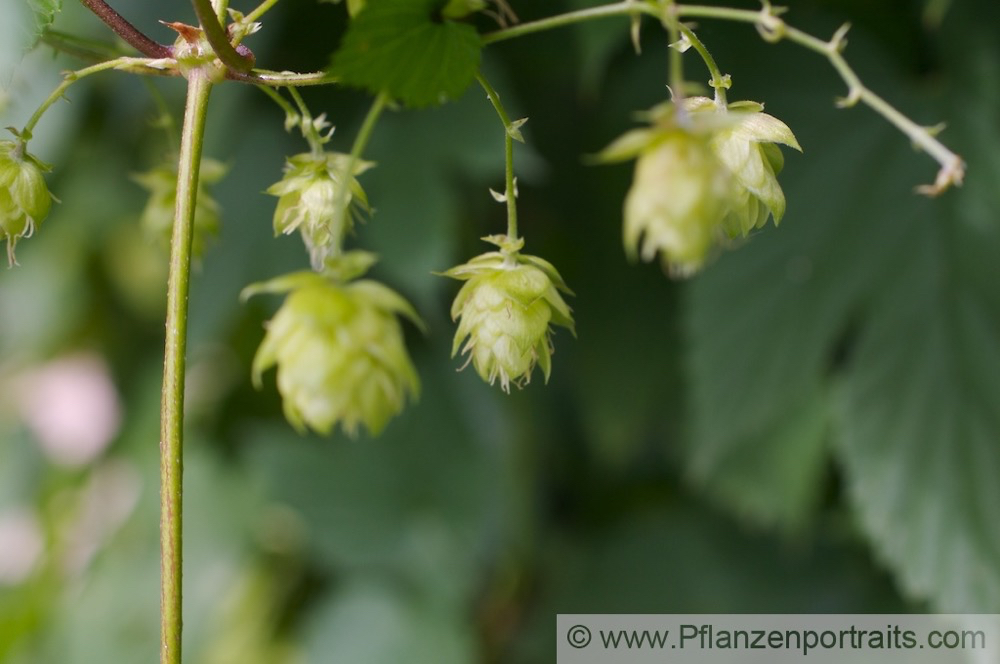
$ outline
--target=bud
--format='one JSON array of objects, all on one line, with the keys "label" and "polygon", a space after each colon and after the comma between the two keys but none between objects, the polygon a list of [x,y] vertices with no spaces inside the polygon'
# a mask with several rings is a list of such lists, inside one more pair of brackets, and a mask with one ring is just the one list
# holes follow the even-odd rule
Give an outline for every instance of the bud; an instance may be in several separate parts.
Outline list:
[{"label": "bud", "polygon": [[9,265],[16,265],[15,248],[19,239],[31,236],[36,228],[48,214],[53,198],[44,181],[43,173],[51,170],[48,166],[25,151],[23,143],[16,143],[9,141],[0,141],[0,239],[7,239],[7,256]]},{"label": "bud", "polygon": [[[303,431],[306,426],[326,435],[338,423],[348,435],[355,436],[361,423],[371,435],[377,435],[392,417],[401,411],[408,397],[415,399],[419,392],[419,379],[405,348],[402,330],[397,315],[405,316],[421,327],[421,321],[409,303],[394,291],[374,281],[362,279],[348,283],[313,272],[299,272],[250,286],[242,294],[243,299],[258,293],[289,293],[283,305],[267,325],[267,331],[253,361],[253,381],[259,386],[262,372],[277,366],[277,384],[286,417],[297,430]],[[351,265],[338,273],[352,278],[372,264],[371,255],[363,252],[351,252],[341,257]]]},{"label": "bud", "polygon": [[550,325],[562,325],[575,334],[571,311],[559,293],[572,294],[554,267],[543,259],[518,253],[524,240],[511,241],[505,236],[493,236],[482,239],[500,247],[500,251],[487,252],[442,274],[465,282],[454,301],[451,311],[452,320],[460,320],[453,342],[452,357],[460,351],[469,356],[465,366],[471,362],[479,375],[492,385],[499,378],[502,390],[509,393],[511,382],[520,387],[528,383],[536,363],[541,366],[546,382],[550,376],[552,347]]},{"label": "bud", "polygon": [[[266,193],[279,197],[273,219],[275,234],[288,234],[300,229],[315,269],[321,268],[327,256],[337,253],[346,234],[351,230],[355,216],[361,211],[369,211],[367,196],[355,177],[374,166],[372,162],[356,159],[347,184],[347,191],[341,191],[351,157],[342,153],[303,153],[287,159],[283,179],[268,188]],[[336,210],[339,201],[345,208]]]},{"label": "bud", "polygon": [[[132,175],[132,179],[149,192],[150,196],[140,218],[140,224],[146,234],[167,246],[170,241],[175,215],[177,180],[177,163],[170,163],[153,168],[146,172]],[[193,223],[192,254],[197,257],[203,254],[209,236],[218,235],[220,223],[220,207],[208,192],[208,186],[221,180],[226,175],[227,167],[216,160],[205,158],[200,164],[198,191]]]}]

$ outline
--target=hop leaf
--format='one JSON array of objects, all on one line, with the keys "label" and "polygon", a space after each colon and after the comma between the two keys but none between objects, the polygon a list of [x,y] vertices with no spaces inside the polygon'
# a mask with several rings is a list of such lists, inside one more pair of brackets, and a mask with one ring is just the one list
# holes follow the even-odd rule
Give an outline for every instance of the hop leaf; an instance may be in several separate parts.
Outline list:
[{"label": "hop leaf", "polygon": [[8,263],[12,265],[16,264],[15,249],[18,240],[24,237],[30,237],[49,212],[53,198],[44,180],[43,172],[51,169],[24,150],[24,143],[16,143],[9,141],[0,141],[0,239],[6,239]]},{"label": "hop leaf", "polygon": [[450,99],[457,99],[474,80],[480,61],[482,42],[474,26],[452,20],[472,11],[482,4],[473,0],[452,0],[446,4],[437,0],[374,0],[364,3],[364,7],[352,20],[338,50],[334,55],[330,72],[344,84],[364,88],[375,94],[384,92],[407,106],[419,108],[439,104]]},{"label": "hop leaf", "polygon": [[[289,234],[300,229],[315,269],[321,269],[326,257],[339,251],[343,238],[351,229],[355,218],[362,211],[369,211],[368,200],[356,177],[373,166],[372,162],[356,159],[347,183],[348,191],[342,192],[344,176],[350,163],[350,156],[342,153],[304,153],[288,158],[283,179],[268,188],[267,193],[279,197],[273,220],[275,233]],[[336,209],[338,201],[342,201],[346,209]]]},{"label": "hop leaf", "polygon": [[[149,198],[140,217],[140,223],[145,233],[167,246],[172,232],[175,214],[177,175],[177,163],[171,162],[132,176],[133,180],[149,192]],[[193,227],[192,252],[195,257],[202,255],[209,237],[218,234],[220,223],[220,206],[208,191],[208,186],[222,180],[228,168],[218,161],[207,158],[200,164],[198,188]]]},{"label": "hop leaf", "polygon": [[509,392],[511,382],[520,387],[529,382],[535,364],[540,365],[547,382],[551,372],[551,325],[559,325],[575,331],[571,311],[559,292],[571,293],[555,268],[543,259],[518,253],[523,241],[512,243],[503,235],[483,239],[499,246],[501,250],[485,253],[464,264],[450,269],[442,274],[466,282],[457,295],[451,310],[453,320],[460,320],[453,342],[452,357],[461,349],[481,377],[492,385],[499,377],[502,390]]},{"label": "hop leaf", "polygon": [[[273,366],[277,366],[277,387],[282,396],[285,416],[300,431],[308,427],[327,435],[338,423],[347,434],[355,436],[362,423],[371,435],[377,435],[393,415],[400,413],[408,398],[416,398],[419,392],[419,379],[405,348],[402,330],[397,315],[405,316],[420,326],[420,319],[410,305],[399,295],[380,283],[365,279],[345,283],[313,272],[299,272],[248,287],[243,294],[245,298],[261,292],[289,292],[284,303],[268,324],[266,334],[253,361],[254,382],[259,385],[263,373]],[[354,260],[342,273],[356,273],[358,267],[371,261]]]}]

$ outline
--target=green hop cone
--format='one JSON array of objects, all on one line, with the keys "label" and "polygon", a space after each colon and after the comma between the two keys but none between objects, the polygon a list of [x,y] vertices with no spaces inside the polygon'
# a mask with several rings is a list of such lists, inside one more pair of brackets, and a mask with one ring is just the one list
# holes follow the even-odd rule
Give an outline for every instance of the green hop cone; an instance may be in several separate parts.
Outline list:
[{"label": "green hop cone", "polygon": [[0,239],[6,239],[8,264],[16,265],[15,248],[19,239],[31,236],[36,228],[46,217],[50,209],[53,198],[44,180],[43,172],[50,171],[49,167],[25,151],[23,143],[16,143],[9,141],[0,141]]},{"label": "green hop cone", "polygon": [[[369,211],[368,200],[356,177],[375,165],[371,162],[355,159],[347,190],[342,192],[342,181],[351,160],[350,155],[339,153],[304,153],[288,158],[283,178],[267,189],[267,193],[279,197],[273,219],[275,234],[289,234],[299,229],[310,255],[314,269],[321,269],[327,256],[337,253],[345,236],[351,229],[355,218],[362,211]],[[344,208],[336,210],[338,202],[342,202]]]},{"label": "green hop cone", "polygon": [[262,374],[273,366],[277,366],[277,382],[287,420],[301,432],[308,426],[325,435],[338,423],[347,434],[355,436],[362,423],[372,436],[380,433],[391,417],[402,410],[408,398],[416,398],[419,392],[419,378],[406,350],[398,314],[408,318],[419,326],[423,325],[411,305],[394,291],[372,280],[354,280],[374,262],[374,256],[365,252],[350,252],[330,261],[331,268],[327,276],[311,272],[298,272],[248,287],[243,293],[243,299],[258,293],[288,293],[284,303],[268,324],[266,334],[253,361],[254,382],[259,386]]},{"label": "green hop cone", "polygon": [[450,269],[442,274],[466,282],[457,295],[451,310],[453,320],[461,319],[453,341],[452,357],[462,351],[483,379],[492,385],[499,378],[502,390],[509,392],[511,382],[520,387],[527,383],[536,364],[540,365],[547,382],[551,372],[551,325],[561,325],[575,334],[571,311],[559,292],[572,294],[554,267],[544,259],[519,253],[523,240],[512,242],[505,236],[492,236],[483,239],[500,247],[500,251],[487,252],[462,265]]},{"label": "green hop cone", "polygon": [[703,96],[684,99],[679,110],[673,102],[664,103],[645,114],[652,126],[627,132],[598,154],[598,160],[609,163],[636,158],[635,176],[624,205],[624,241],[627,254],[650,262],[657,254],[673,276],[689,276],[699,270],[716,245],[728,238],[745,236],[772,216],[776,222],[784,215],[785,199],[775,176],[784,163],[776,142],[800,149],[787,125],[762,112],[762,106],[753,102],[739,102],[726,108]]},{"label": "green hop cone", "polygon": [[733,196],[731,175],[720,164],[703,136],[677,130],[665,134],[655,146],[638,157],[632,186],[626,197],[624,208],[624,241],[627,253],[634,258],[638,253],[647,263],[659,254],[668,270],[673,274],[684,276],[692,274],[702,266],[714,243],[717,226]]},{"label": "green hop cone", "polygon": [[[734,102],[728,106],[728,114],[736,123],[722,128],[712,136],[711,145],[717,157],[733,174],[737,182],[733,203],[723,222],[723,228],[729,237],[745,237],[753,230],[764,226],[770,216],[777,226],[784,214],[786,205],[785,198],[776,176],[783,168],[784,158],[777,144],[782,144],[801,151],[799,144],[786,124],[763,111],[763,105],[753,102]],[[702,97],[686,100],[694,112],[705,112],[716,105],[709,99]]]},{"label": "green hop cone", "polygon": [[[167,163],[142,173],[134,174],[131,178],[150,193],[140,218],[140,223],[144,232],[165,247],[169,245],[173,227],[175,213],[177,178],[177,163]],[[193,228],[192,252],[195,257],[202,256],[209,237],[218,235],[220,223],[220,207],[208,190],[208,185],[215,184],[225,176],[228,167],[215,160],[206,158],[201,162]]]}]

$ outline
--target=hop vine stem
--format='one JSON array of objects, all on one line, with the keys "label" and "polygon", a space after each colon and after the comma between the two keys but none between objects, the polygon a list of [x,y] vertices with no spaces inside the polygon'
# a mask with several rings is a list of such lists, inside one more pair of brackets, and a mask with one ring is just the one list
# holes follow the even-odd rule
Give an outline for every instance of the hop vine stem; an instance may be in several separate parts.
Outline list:
[{"label": "hop vine stem", "polygon": [[501,102],[499,95],[488,81],[481,73],[477,73],[476,78],[486,93],[504,126],[505,134],[505,198],[508,220],[507,236],[509,240],[514,241],[518,240],[518,221],[516,203],[516,188],[514,178],[513,149],[513,142],[515,135],[519,136],[518,130],[510,120],[508,115]]},{"label": "hop vine stem", "polygon": [[161,482],[161,664],[181,664],[182,626],[182,524],[184,383],[192,236],[201,158],[206,122],[207,106],[212,86],[207,74],[195,69],[189,75],[178,170],[175,216],[171,241],[161,412],[160,462]]}]

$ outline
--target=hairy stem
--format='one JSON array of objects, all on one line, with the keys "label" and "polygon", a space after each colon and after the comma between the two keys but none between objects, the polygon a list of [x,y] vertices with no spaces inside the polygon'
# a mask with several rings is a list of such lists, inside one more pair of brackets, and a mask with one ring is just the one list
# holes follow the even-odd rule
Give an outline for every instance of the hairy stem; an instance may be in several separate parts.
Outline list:
[{"label": "hairy stem", "polygon": [[293,122],[298,123],[301,117],[298,111],[276,90],[264,85],[258,85],[257,88],[271,99],[285,112],[286,118],[286,130],[290,130],[294,126]]},{"label": "hairy stem", "polygon": [[637,2],[633,0],[625,0],[617,3],[579,10],[502,29],[483,36],[483,44],[490,44],[522,36],[595,19],[616,16],[633,16],[644,14],[660,18],[662,12],[658,7],[647,2]]},{"label": "hairy stem", "polygon": [[[950,186],[961,184],[965,171],[965,163],[960,157],[935,138],[931,131],[913,121],[864,85],[842,55],[845,29],[841,29],[831,40],[825,41],[788,25],[778,16],[778,12],[766,1],[760,10],[749,10],[723,7],[679,4],[671,0],[665,4],[649,1],[624,0],[616,3],[566,13],[496,31],[483,36],[483,44],[490,44],[577,23],[606,17],[647,15],[661,18],[669,33],[680,17],[691,17],[726,20],[753,24],[765,39],[772,42],[786,39],[826,57],[848,86],[848,94],[841,106],[863,103],[885,118],[939,163],[940,169],[934,184],[918,187],[918,191],[930,195],[940,194]],[[671,84],[677,87],[676,65],[672,65]]]},{"label": "hairy stem", "polygon": [[960,157],[935,138],[928,129],[917,124],[863,84],[857,74],[842,55],[847,25],[842,27],[828,42],[786,24],[767,4],[759,11],[707,6],[678,5],[676,9],[678,16],[712,18],[754,24],[765,39],[772,41],[786,39],[826,57],[848,87],[848,95],[839,105],[847,107],[861,102],[883,117],[901,131],[939,163],[940,169],[933,184],[918,187],[918,192],[930,195],[938,195],[952,185],[960,185],[964,176],[965,164]]},{"label": "hairy stem", "polygon": [[518,222],[516,204],[516,188],[514,178],[513,149],[513,141],[516,135],[520,141],[520,133],[518,128],[512,124],[506,112],[496,91],[481,73],[477,73],[477,80],[483,88],[501,120],[504,126],[505,134],[505,191],[504,195],[507,208],[508,223],[507,234],[508,239],[513,241],[518,239]]},{"label": "hairy stem", "polygon": [[192,234],[208,100],[212,88],[208,75],[195,69],[189,75],[178,170],[175,217],[171,241],[161,412],[160,458],[161,466],[161,664],[181,664],[182,606],[182,522],[184,378],[187,334],[187,313],[190,273]]},{"label": "hairy stem", "polygon": [[20,132],[21,139],[26,141],[30,140],[33,129],[47,110],[64,95],[67,89],[75,82],[90,75],[116,68],[121,69],[133,67],[137,69],[142,69],[151,62],[148,58],[121,57],[75,71],[66,73],[63,80],[34,112]]},{"label": "hairy stem", "polygon": [[283,72],[255,69],[251,72],[247,73],[231,70],[227,71],[227,78],[240,82],[272,87],[296,87],[335,84],[339,80],[325,72],[308,72],[304,73],[292,72]]},{"label": "hairy stem", "polygon": [[[321,155],[323,152],[323,147],[324,141],[314,122],[312,115],[305,103],[303,98],[295,87],[290,87],[289,92],[299,110],[297,114],[299,119],[299,125],[303,138],[309,143],[311,151],[313,155]],[[353,170],[353,163],[350,165]]]},{"label": "hairy stem", "polygon": [[[351,183],[354,177],[354,170],[372,135],[378,119],[390,100],[389,96],[384,92],[377,95],[363,121],[354,140],[349,157],[344,167],[334,205],[334,214],[340,216],[349,214]],[[339,241],[334,253],[340,253]],[[342,223],[334,223],[340,227],[347,227]]]},{"label": "hairy stem", "polygon": [[92,11],[118,35],[137,50],[150,58],[167,58],[172,56],[172,48],[155,42],[119,14],[103,0],[80,0],[82,4]]},{"label": "hairy stem", "polygon": [[702,42],[692,30],[684,25],[679,23],[678,25],[679,29],[692,45],[696,51],[701,57],[710,73],[711,79],[710,84],[715,91],[715,101],[717,105],[724,108],[727,106],[726,87],[726,80],[713,57]]},{"label": "hairy stem", "polygon": [[225,25],[229,4],[229,0],[213,0],[213,4],[215,8],[216,17],[221,25]]},{"label": "hairy stem", "polygon": [[[674,47],[669,49],[668,57],[669,59],[668,76],[672,97],[677,106],[679,115],[685,115],[684,107],[680,103],[686,95],[685,82],[683,70],[682,53],[678,48]],[[670,44],[675,45],[680,42],[680,22],[672,11],[664,12],[662,19],[664,27],[668,33]],[[675,6],[673,0],[669,0],[668,9],[673,10]]]}]

